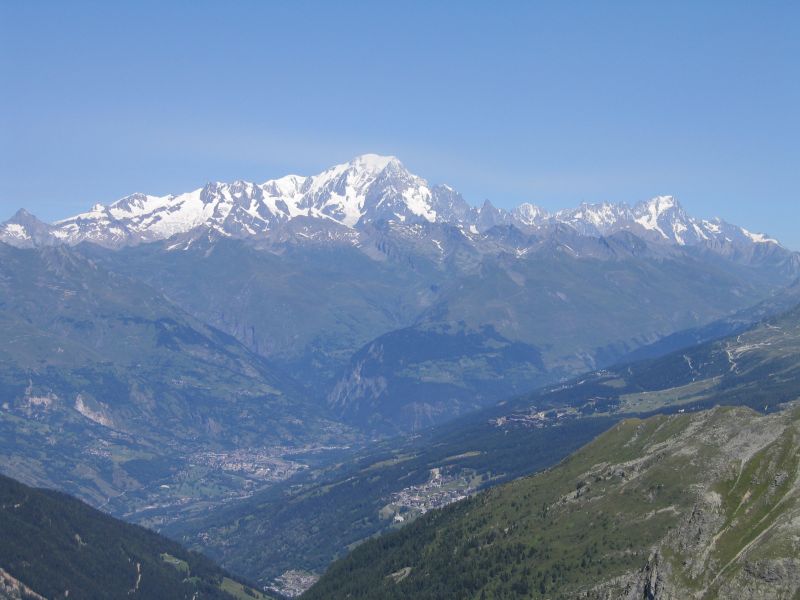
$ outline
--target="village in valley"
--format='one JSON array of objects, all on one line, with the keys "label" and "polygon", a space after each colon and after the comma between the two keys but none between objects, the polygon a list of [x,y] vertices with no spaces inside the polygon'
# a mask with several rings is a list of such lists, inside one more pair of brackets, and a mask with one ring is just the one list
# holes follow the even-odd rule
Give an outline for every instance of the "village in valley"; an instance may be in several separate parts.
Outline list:
[{"label": "village in valley", "polygon": [[407,487],[392,495],[388,504],[383,507],[380,512],[381,517],[385,519],[392,519],[395,524],[402,524],[434,509],[440,508],[470,496],[476,492],[484,478],[470,469],[460,469],[456,471],[454,467],[437,467],[431,469],[428,480],[424,483]]}]

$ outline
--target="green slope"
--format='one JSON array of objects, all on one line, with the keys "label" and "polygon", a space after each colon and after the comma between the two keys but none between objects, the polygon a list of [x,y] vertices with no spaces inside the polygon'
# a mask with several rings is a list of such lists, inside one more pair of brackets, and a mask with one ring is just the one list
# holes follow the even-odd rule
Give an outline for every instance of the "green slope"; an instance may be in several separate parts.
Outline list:
[{"label": "green slope", "polygon": [[[121,522],[69,496],[56,492],[29,487],[0,475],[0,571],[6,582],[16,580],[34,592],[47,598],[112,599],[142,598],[159,599],[199,599],[266,598],[263,594],[236,581],[205,557],[185,550],[180,545],[143,528]],[[241,590],[238,596],[221,590],[234,588]],[[14,597],[7,589],[5,596],[0,584],[0,597]]]},{"label": "green slope", "polygon": [[421,518],[400,531],[363,544],[329,570],[303,598],[418,598],[755,598],[791,598],[800,591],[800,560],[796,549],[800,526],[800,488],[797,481],[800,456],[800,413],[794,408],[763,417],[747,409],[721,408],[699,413],[625,420],[551,470],[494,489]]}]

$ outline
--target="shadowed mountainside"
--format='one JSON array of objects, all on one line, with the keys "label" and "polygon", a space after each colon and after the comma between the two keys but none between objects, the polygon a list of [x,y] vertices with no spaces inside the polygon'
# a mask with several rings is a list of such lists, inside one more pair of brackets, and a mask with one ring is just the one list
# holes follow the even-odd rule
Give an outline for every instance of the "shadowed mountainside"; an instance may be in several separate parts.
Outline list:
[{"label": "shadowed mountainside", "polygon": [[0,598],[58,599],[69,598],[97,598],[116,599],[139,598],[201,599],[266,598],[263,594],[236,581],[207,558],[186,550],[176,543],[146,529],[119,521],[67,495],[49,490],[31,488],[4,476],[0,477]]}]

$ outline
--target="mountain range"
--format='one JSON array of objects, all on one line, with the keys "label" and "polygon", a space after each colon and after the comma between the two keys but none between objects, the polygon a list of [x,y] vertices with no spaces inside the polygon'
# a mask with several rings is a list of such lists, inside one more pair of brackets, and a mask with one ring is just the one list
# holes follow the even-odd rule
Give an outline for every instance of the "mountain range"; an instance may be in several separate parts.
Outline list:
[{"label": "mountain range", "polygon": [[306,394],[327,405],[334,415],[375,435],[412,431],[552,381],[624,359],[627,354],[681,330],[701,326],[759,302],[800,277],[800,257],[767,236],[722,221],[691,218],[673,197],[659,196],[632,206],[621,204],[585,205],[551,214],[528,203],[506,212],[487,203],[473,208],[450,186],[434,185],[408,171],[397,158],[367,154],[309,177],[291,175],[262,183],[213,183],[188,193],[164,196],[135,194],[48,226],[23,210],[0,226],[0,241],[27,249],[69,246],[108,270],[147,284],[189,315],[230,335],[304,386]]},{"label": "mountain range", "polygon": [[[289,176],[264,183],[214,183],[189,193],[159,197],[136,194],[49,225],[22,210],[0,227],[0,452],[2,471],[29,484],[64,490],[119,517],[161,529],[270,589],[301,591],[333,560],[367,538],[417,519],[435,508],[553,464],[624,416],[693,411],[728,402],[771,413],[796,396],[800,256],[771,238],[725,222],[691,218],[674,198],[662,195],[638,204],[584,205],[552,214],[527,203],[511,211],[468,204],[452,187],[429,184],[391,157],[365,155],[311,177]],[[415,581],[416,565],[401,565],[391,578]],[[526,585],[538,590],[543,578],[526,576]]]},{"label": "mountain range", "polygon": [[732,252],[754,244],[758,255],[781,245],[777,240],[716,219],[710,221],[691,218],[672,196],[659,196],[632,206],[624,204],[586,204],[551,214],[527,202],[510,211],[494,207],[488,200],[479,208],[469,205],[457,191],[446,185],[433,185],[408,171],[396,157],[366,154],[312,176],[289,175],[259,184],[243,181],[210,183],[191,192],[157,197],[137,192],[107,205],[95,204],[90,211],[47,225],[22,209],[0,228],[0,241],[22,246],[88,242],[115,248],[211,231],[227,237],[260,239],[275,243],[289,239],[338,240],[354,244],[360,243],[360,232],[368,226],[384,221],[409,225],[417,223],[443,223],[458,227],[466,237],[477,236],[498,225],[512,225],[529,234],[566,224],[584,236],[607,236],[626,230],[648,240],[685,245],[704,245],[720,252]]}]

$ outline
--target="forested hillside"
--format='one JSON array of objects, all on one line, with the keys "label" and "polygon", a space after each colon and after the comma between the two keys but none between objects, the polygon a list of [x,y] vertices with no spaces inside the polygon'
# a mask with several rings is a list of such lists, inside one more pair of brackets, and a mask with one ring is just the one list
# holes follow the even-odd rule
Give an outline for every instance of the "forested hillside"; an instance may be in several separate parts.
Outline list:
[{"label": "forested hillside", "polygon": [[626,420],[551,470],[507,484],[425,516],[400,531],[363,544],[338,563],[303,597],[311,599],[328,599],[551,598],[637,599],[646,598],[793,598],[800,591],[798,462],[800,458],[800,414],[795,404],[776,414],[761,416],[746,408],[719,408],[699,413]]},{"label": "forested hillside", "polygon": [[58,492],[32,488],[0,475],[0,598],[26,597],[23,590],[28,590],[52,600],[66,598],[89,599],[128,599],[133,598],[198,600],[202,599],[267,598],[262,594],[236,581],[209,559],[184,549],[178,544],[144,528],[119,521],[73,498]]}]

